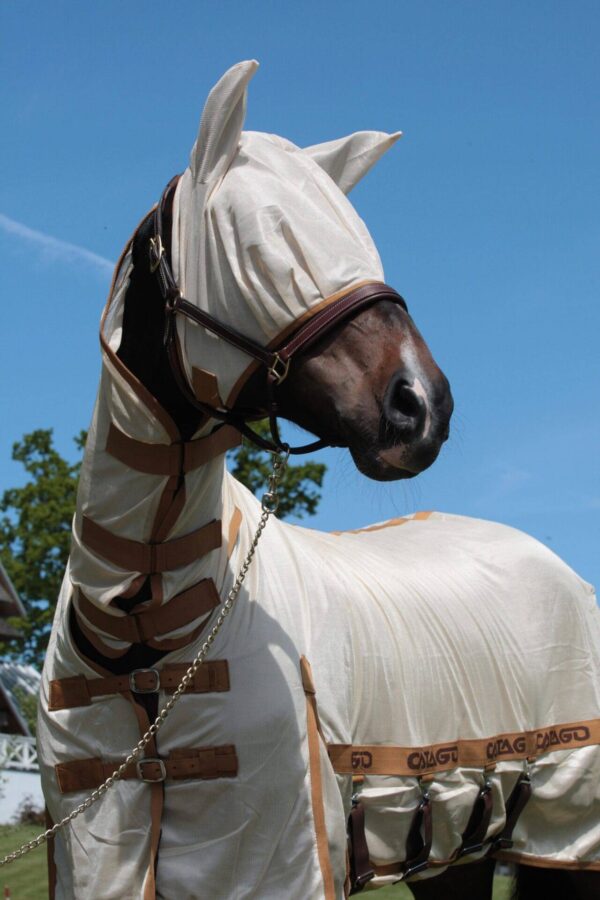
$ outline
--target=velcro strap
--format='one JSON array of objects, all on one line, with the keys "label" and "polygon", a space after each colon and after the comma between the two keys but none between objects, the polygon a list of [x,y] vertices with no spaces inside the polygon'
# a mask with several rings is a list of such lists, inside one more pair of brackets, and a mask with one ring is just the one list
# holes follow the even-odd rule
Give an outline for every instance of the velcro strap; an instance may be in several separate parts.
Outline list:
[{"label": "velcro strap", "polygon": [[163,605],[121,615],[109,614],[92,602],[79,590],[76,597],[76,608],[94,627],[118,640],[133,643],[143,643],[182,628],[201,616],[210,612],[220,603],[220,597],[212,579],[205,579],[169,600]]},{"label": "velcro strap", "polygon": [[130,438],[111,422],[106,445],[106,451],[121,462],[134,470],[148,474],[166,476],[186,474],[196,469],[241,443],[241,436],[238,430],[229,425],[224,425],[208,436],[191,441],[167,445],[146,443]]},{"label": "velcro strap", "polygon": [[[168,780],[197,779],[210,779],[236,776],[238,772],[238,759],[234,745],[224,745],[210,748],[188,748],[172,751],[166,759],[148,758],[128,765],[121,778],[125,780],[137,779],[152,783]],[[87,791],[96,789],[122,764],[123,760],[104,761],[98,758],[89,758],[56,764],[55,769],[58,785],[62,794],[78,791]]]},{"label": "velcro strap", "polygon": [[202,557],[207,553],[221,546],[222,537],[220,520],[214,520],[206,525],[184,536],[160,543],[143,543],[118,536],[96,523],[88,517],[83,515],[81,538],[84,544],[96,554],[128,572],[139,572],[143,574],[152,574],[170,571],[188,565]]},{"label": "velcro strap", "polygon": [[[172,694],[180,683],[190,664],[180,664],[166,664],[160,669],[138,669],[126,675],[104,677],[89,679],[81,675],[50,681],[49,701],[48,710],[53,711],[91,705],[92,699],[96,697],[132,691],[138,693],[151,693],[161,690]],[[188,693],[228,692],[230,688],[229,672],[227,660],[211,660],[201,664],[194,674],[193,679],[186,689]]]}]

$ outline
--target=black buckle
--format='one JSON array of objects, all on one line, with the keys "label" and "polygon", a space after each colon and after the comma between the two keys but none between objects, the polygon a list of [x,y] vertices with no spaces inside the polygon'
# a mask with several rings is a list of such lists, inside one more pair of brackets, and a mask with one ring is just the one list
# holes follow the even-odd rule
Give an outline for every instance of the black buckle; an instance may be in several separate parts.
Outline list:
[{"label": "black buckle", "polygon": [[355,893],[363,889],[364,885],[365,885],[375,877],[375,873],[372,869],[355,877],[353,881],[353,889],[352,893]]},{"label": "black buckle", "polygon": [[409,867],[404,870],[402,881],[428,868],[430,864],[428,860],[424,860],[424,861]]},{"label": "black buckle", "polygon": [[511,839],[500,837],[492,841],[491,852],[494,853],[499,850],[511,849],[515,842]]}]

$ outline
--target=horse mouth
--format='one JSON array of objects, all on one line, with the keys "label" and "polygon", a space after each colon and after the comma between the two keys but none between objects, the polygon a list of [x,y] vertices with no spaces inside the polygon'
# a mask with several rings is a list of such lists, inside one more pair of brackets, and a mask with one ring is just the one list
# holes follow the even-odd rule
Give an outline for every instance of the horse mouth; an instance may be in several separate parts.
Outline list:
[{"label": "horse mouth", "polygon": [[384,448],[378,447],[353,446],[349,444],[350,453],[357,468],[361,473],[373,480],[382,481],[393,481],[410,479],[415,477],[431,466],[437,457],[443,443],[421,442],[415,447],[405,444],[397,444],[393,446]]}]

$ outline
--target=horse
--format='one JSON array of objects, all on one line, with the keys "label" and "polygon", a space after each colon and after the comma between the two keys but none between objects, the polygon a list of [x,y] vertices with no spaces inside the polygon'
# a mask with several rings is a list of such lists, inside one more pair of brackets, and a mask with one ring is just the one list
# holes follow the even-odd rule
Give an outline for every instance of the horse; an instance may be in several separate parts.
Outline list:
[{"label": "horse", "polygon": [[[406,880],[416,898],[490,897],[496,859],[519,863],[521,897],[533,897],[545,877],[570,896],[597,897],[600,863],[600,689],[600,623],[592,589],[543,545],[507,526],[442,513],[419,512],[355,531],[326,534],[270,519],[283,451],[276,417],[290,419],[328,444],[348,448],[359,471],[379,481],[412,478],[433,463],[448,435],[453,402],[449,386],[397,291],[386,285],[377,249],[346,195],[400,136],[367,131],[303,149],[276,135],[243,131],[247,88],[258,64],[248,60],[229,69],[209,93],[188,167],[138,225],[117,265],[101,325],[102,375],[80,477],[70,556],[44,665],[38,732],[40,767],[50,820],[58,824],[76,806],[81,816],[54,834],[50,854],[52,891],[57,898],[235,898],[335,900],[365,890]],[[275,452],[275,482],[262,504],[228,474],[224,456],[242,434]],[[148,729],[200,651],[204,654],[157,731]],[[257,436],[251,422],[269,415],[272,439]],[[144,734],[144,755],[123,763]]]}]

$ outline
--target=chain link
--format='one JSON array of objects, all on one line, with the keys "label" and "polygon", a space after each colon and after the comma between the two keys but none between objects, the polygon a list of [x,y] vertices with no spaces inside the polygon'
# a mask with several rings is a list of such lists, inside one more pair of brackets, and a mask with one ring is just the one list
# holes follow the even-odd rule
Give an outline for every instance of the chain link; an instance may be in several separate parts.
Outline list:
[{"label": "chain link", "polygon": [[169,714],[184,692],[207,655],[221,629],[235,602],[247,574],[261,536],[271,515],[276,512],[279,504],[278,489],[286,467],[289,455],[288,451],[280,454],[273,453],[273,464],[267,491],[263,495],[261,503],[261,514],[257,528],[245,558],[234,583],[221,607],[216,620],[196,656],[184,675],[179,685],[152,724],[121,765],[79,805],[60,821],[47,830],[0,860],[0,868],[15,861],[46,842],[101,798],[123,775],[127,767],[138,760],[143,751],[162,726]]}]

